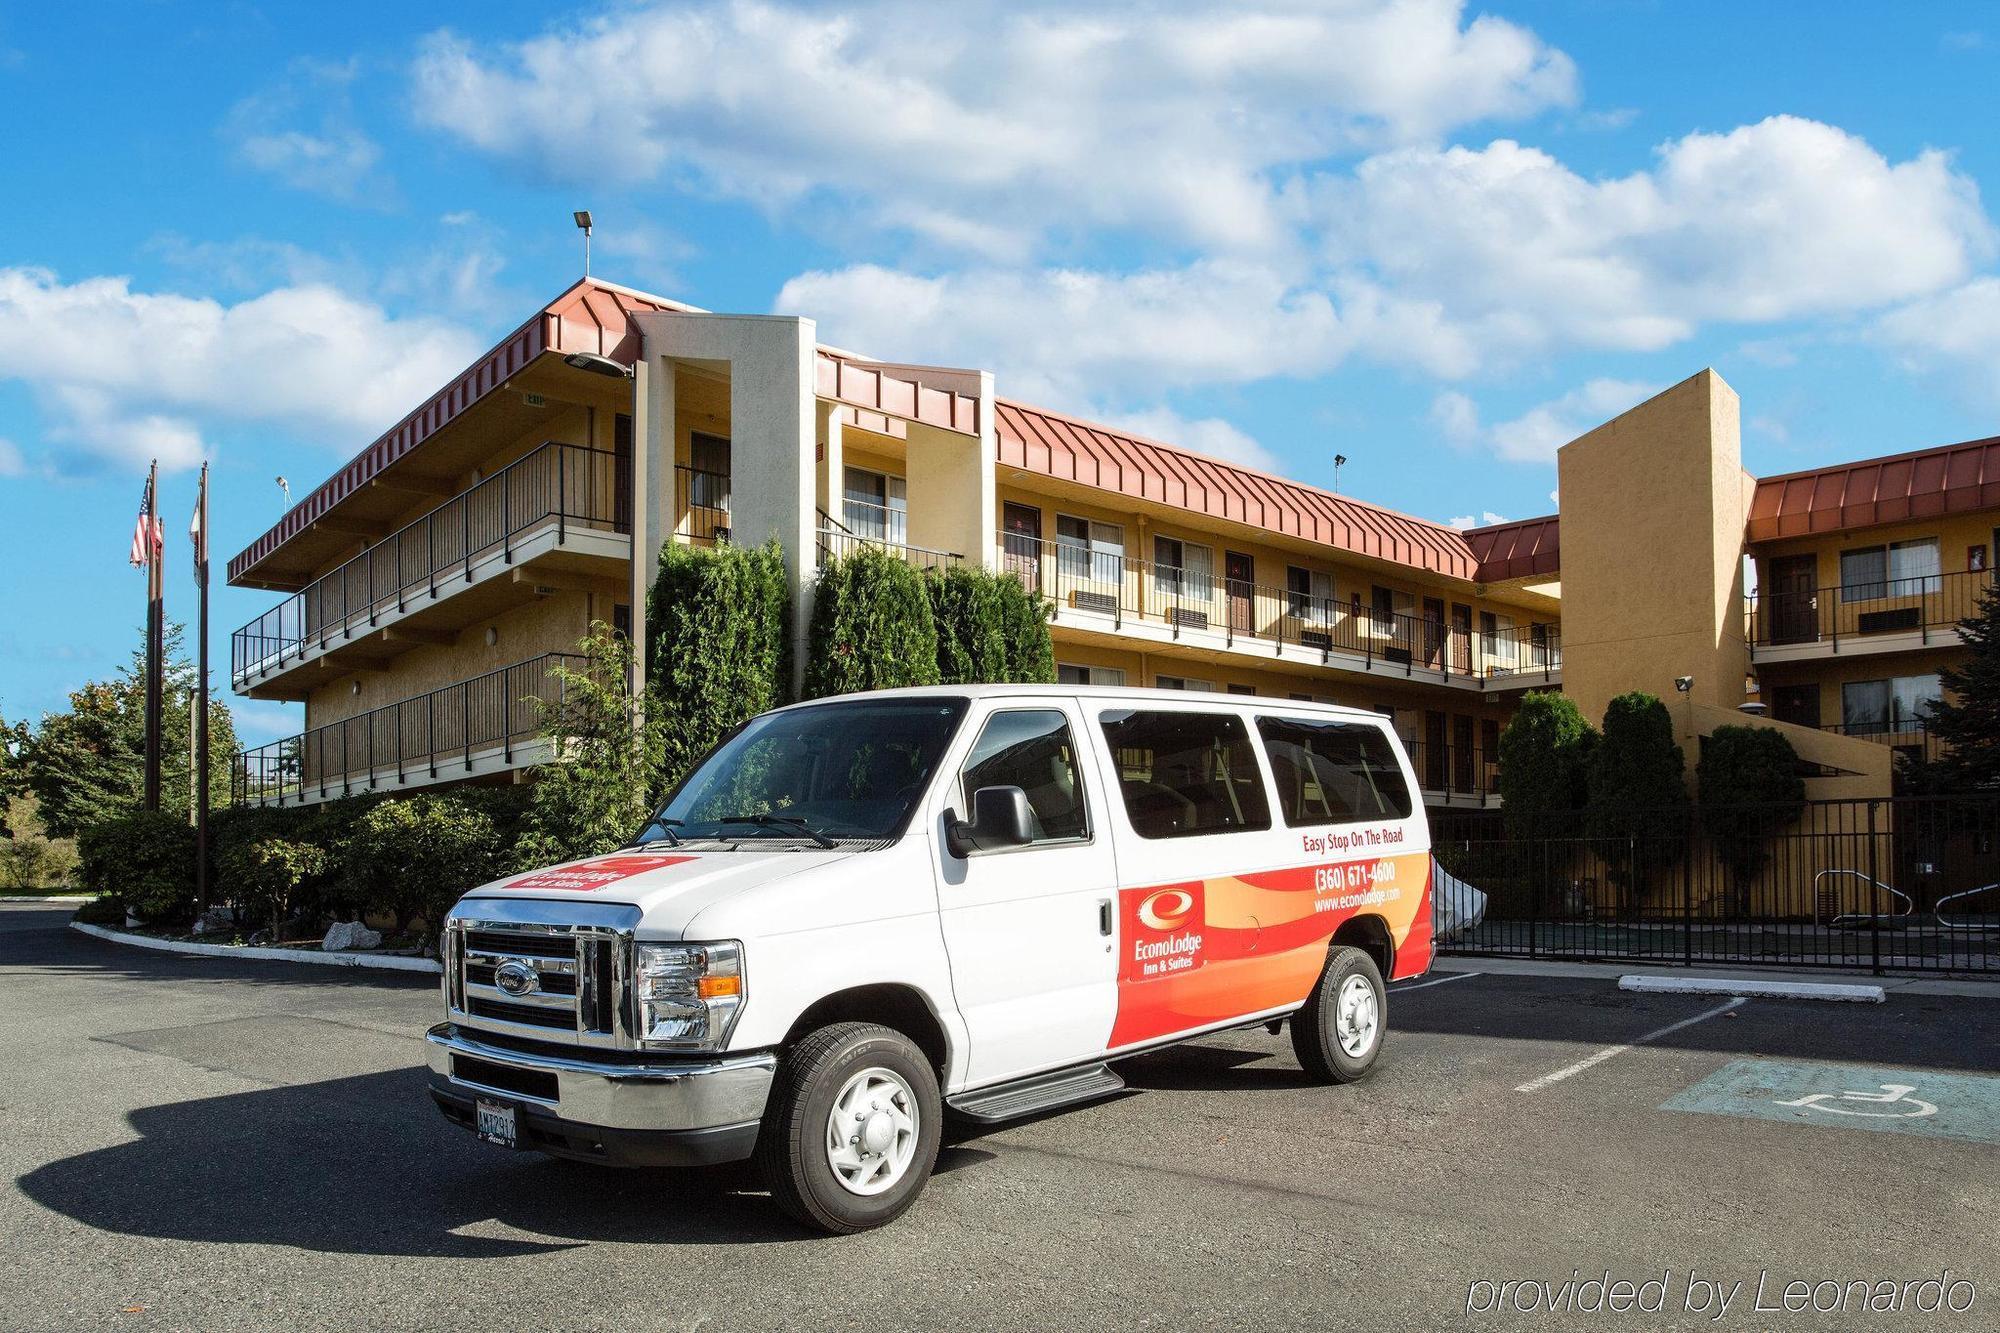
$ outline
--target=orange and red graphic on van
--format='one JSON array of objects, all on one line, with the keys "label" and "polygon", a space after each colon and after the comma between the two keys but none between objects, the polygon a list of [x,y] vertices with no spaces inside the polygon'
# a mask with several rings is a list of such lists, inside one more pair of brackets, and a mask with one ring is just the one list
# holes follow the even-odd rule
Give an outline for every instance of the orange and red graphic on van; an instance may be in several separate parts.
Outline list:
[{"label": "orange and red graphic on van", "polygon": [[509,882],[503,887],[517,889],[593,892],[640,874],[697,859],[693,856],[642,853],[607,856],[567,866],[538,871]]},{"label": "orange and red graphic on van", "polygon": [[1304,1001],[1325,962],[1327,940],[1347,921],[1362,913],[1382,917],[1396,946],[1395,976],[1423,971],[1430,957],[1429,856],[1425,852],[1389,856],[1121,890],[1119,1000],[1110,1045],[1116,1048]]}]

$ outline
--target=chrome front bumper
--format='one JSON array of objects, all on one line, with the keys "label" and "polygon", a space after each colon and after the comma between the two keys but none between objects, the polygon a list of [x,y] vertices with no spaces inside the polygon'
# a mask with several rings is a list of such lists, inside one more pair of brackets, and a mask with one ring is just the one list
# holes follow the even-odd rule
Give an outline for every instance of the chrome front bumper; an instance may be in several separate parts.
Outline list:
[{"label": "chrome front bumper", "polygon": [[[618,1063],[590,1058],[530,1053],[490,1043],[450,1023],[440,1023],[426,1032],[427,1057],[434,1084],[465,1095],[482,1094],[539,1109],[565,1122],[614,1130],[651,1131],[692,1131],[750,1124],[762,1118],[777,1060],[773,1052],[666,1059],[642,1063]],[[499,1066],[510,1087],[480,1081],[480,1065]],[[536,1091],[520,1090],[532,1082]]]}]

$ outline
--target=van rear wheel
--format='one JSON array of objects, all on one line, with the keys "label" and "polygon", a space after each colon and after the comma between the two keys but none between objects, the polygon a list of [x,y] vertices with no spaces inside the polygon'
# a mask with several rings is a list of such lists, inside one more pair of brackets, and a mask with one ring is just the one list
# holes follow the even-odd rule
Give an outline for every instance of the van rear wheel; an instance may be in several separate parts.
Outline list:
[{"label": "van rear wheel", "polygon": [[838,1235],[888,1224],[911,1205],[929,1178],[939,1146],[943,1108],[935,1074],[927,1058],[905,1035],[884,1026],[845,1021],[813,1031],[782,1055],[756,1147],[756,1164],[777,1205],[803,1224]]},{"label": "van rear wheel", "polygon": [[1386,990],[1377,963],[1363,950],[1346,946],[1333,947],[1320,980],[1304,1006],[1291,1017],[1292,1044],[1302,1069],[1316,1081],[1332,1083],[1356,1082],[1370,1070],[1379,1055],[1387,1022]]}]

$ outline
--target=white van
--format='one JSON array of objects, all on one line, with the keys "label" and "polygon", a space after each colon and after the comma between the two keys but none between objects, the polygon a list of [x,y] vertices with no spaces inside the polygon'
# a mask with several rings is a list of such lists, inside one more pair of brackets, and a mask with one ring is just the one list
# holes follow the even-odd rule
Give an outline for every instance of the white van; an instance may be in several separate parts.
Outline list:
[{"label": "white van", "polygon": [[1105,1095],[1123,1087],[1112,1061],[1205,1033],[1289,1019],[1295,1053],[1309,1074],[1332,1083],[1358,1079],[1378,1058],[1386,1019],[1384,981],[1423,973],[1432,961],[1428,830],[1408,760],[1386,718],[1336,706],[1160,691],[1046,686],[977,686],[891,691],[800,704],[752,718],[697,767],[626,850],[492,883],[458,902],[444,930],[446,1020],[427,1033],[432,1097],[449,1118],[498,1144],[609,1164],[697,1164],[755,1158],[778,1203],[803,1222],[834,1232],[883,1225],[908,1207],[931,1173],[945,1110],[990,1124]]}]

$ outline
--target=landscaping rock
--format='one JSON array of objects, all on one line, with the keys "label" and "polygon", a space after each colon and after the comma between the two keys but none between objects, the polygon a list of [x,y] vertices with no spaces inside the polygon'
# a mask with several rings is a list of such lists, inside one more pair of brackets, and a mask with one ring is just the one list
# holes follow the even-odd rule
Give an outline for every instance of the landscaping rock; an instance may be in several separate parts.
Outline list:
[{"label": "landscaping rock", "polygon": [[357,921],[346,923],[337,923],[330,928],[322,942],[322,951],[340,951],[376,948],[382,943],[382,935]]},{"label": "landscaping rock", "polygon": [[234,926],[235,920],[233,910],[226,906],[220,906],[201,913],[193,922],[191,934],[200,936],[216,932]]}]

